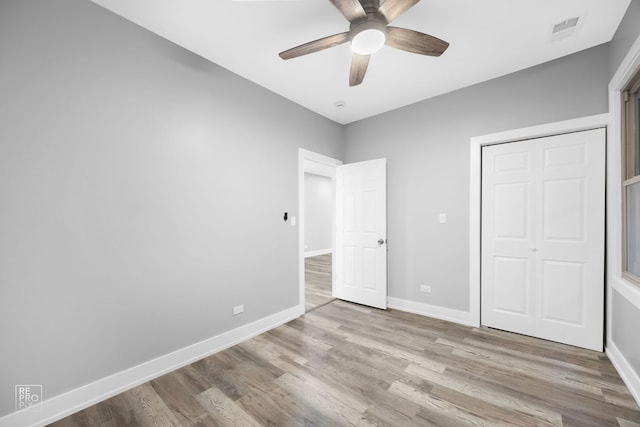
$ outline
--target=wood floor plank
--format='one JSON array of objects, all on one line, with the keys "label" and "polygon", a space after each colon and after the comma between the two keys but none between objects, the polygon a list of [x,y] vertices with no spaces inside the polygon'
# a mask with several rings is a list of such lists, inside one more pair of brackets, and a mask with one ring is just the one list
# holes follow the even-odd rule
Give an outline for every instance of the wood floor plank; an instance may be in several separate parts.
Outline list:
[{"label": "wood floor plank", "polygon": [[538,419],[540,424],[556,426],[562,426],[562,421],[561,414],[547,409],[540,405],[523,400],[503,392],[502,393],[490,388],[480,386],[476,383],[466,380],[458,375],[435,371],[416,365],[409,365],[405,371],[431,383],[445,388],[449,388],[470,397],[483,402],[508,409],[515,413],[520,412],[529,415],[531,419],[530,423],[534,424],[533,419]]},{"label": "wood floor plank", "polygon": [[136,422],[141,426],[155,426],[162,427],[179,426],[181,425],[173,413],[162,399],[157,393],[150,383],[146,383],[132,389],[130,393],[127,394],[127,398],[131,401],[131,407],[133,412],[139,415]]},{"label": "wood floor plank", "polygon": [[472,329],[474,338],[478,339],[482,336],[491,342],[500,343],[508,343],[509,347],[522,348],[527,348],[528,352],[540,355],[547,355],[553,358],[561,358],[566,359],[572,357],[577,357],[586,363],[587,360],[597,361],[601,360],[601,353],[563,344],[505,331],[484,327]]},{"label": "wood floor plank", "polygon": [[551,358],[548,353],[541,355],[526,351],[523,351],[523,348],[514,348],[500,347],[496,348],[496,342],[485,341],[469,338],[465,338],[463,342],[475,348],[484,349],[493,352],[498,351],[503,354],[523,359],[528,362],[543,365],[550,365],[551,368],[557,367],[557,369],[566,372],[578,372],[581,374],[589,374],[594,376],[601,377],[602,373],[597,369],[601,364],[599,360],[593,360],[592,363],[584,358],[572,358],[565,356],[560,359]]},{"label": "wood floor plank", "polygon": [[250,344],[256,348],[261,348],[261,351],[267,351],[276,356],[268,359],[270,361],[282,356],[285,356],[289,358],[302,365],[306,364],[308,361],[307,359],[301,356],[296,352],[282,346],[277,343],[271,341],[263,335],[260,335],[250,340],[252,344]]},{"label": "wood floor plank", "polygon": [[624,419],[618,418],[617,420],[619,424],[620,427],[640,427],[640,423],[635,423]]},{"label": "wood floor plank", "polygon": [[[259,423],[265,426],[276,426],[299,425],[304,422],[304,417],[294,417],[300,413],[296,411],[293,418],[289,413],[291,411],[286,411],[283,403],[283,399],[274,397],[271,391],[268,393],[257,393],[253,392],[246,395],[236,402],[246,412],[252,414]],[[308,415],[310,411],[308,407],[303,410]]]},{"label": "wood floor plank", "polygon": [[332,294],[332,254],[326,254],[313,257],[309,257],[305,258],[305,311],[310,311],[335,299]]},{"label": "wood floor plank", "polygon": [[[275,381],[282,386],[282,382],[286,380],[287,385],[292,386],[298,386],[302,381],[307,391],[313,392],[314,397],[319,398],[323,396],[327,400],[331,402],[338,401],[340,406],[345,405],[356,412],[363,413],[370,404],[364,396],[354,395],[346,385],[339,382],[334,382],[330,376],[325,375],[325,373],[311,370],[306,367],[299,366],[285,359],[280,359],[274,362],[279,367],[287,372]],[[303,390],[293,389],[297,392]],[[327,394],[330,389],[331,393]]]},{"label": "wood floor plank", "polygon": [[195,397],[202,392],[195,383],[182,378],[184,374],[184,370],[178,370],[151,381],[151,385],[162,400],[166,403],[181,425],[187,424],[194,424],[206,419],[209,415]]},{"label": "wood floor plank", "polygon": [[324,414],[312,398],[303,399],[304,394],[300,395],[295,392],[292,392],[281,387],[276,383],[268,394],[277,404],[279,410],[295,421],[293,425],[297,426],[301,425],[308,426],[322,426],[335,425],[333,416]]},{"label": "wood floor plank", "polygon": [[370,426],[374,426],[362,415],[368,406],[367,404],[362,409],[359,404],[354,407],[347,402],[347,395],[343,394],[328,393],[329,387],[325,387],[322,383],[308,376],[301,378],[291,374],[287,373],[280,377],[277,381],[279,385],[297,395],[303,400],[313,404],[314,407],[333,420],[332,424],[337,425]]},{"label": "wood floor plank", "polygon": [[417,404],[427,411],[443,417],[447,420],[445,425],[476,426],[486,425],[486,418],[465,411],[450,402],[434,397],[431,393],[418,389],[411,385],[396,380],[389,389],[390,392]]},{"label": "wood floor plank", "polygon": [[382,426],[407,427],[416,427],[416,416],[419,410],[420,406],[415,403],[388,392],[388,387],[384,389],[379,388],[372,390],[372,398],[373,402],[365,412],[365,417],[375,425]]},{"label": "wood floor plank", "polygon": [[523,358],[516,360],[514,358],[499,352],[493,352],[479,348],[455,342],[445,338],[441,338],[436,341],[440,344],[450,345],[455,348],[453,354],[474,359],[479,358],[483,359],[486,364],[496,368],[500,368],[506,366],[511,366],[511,370],[520,375],[524,376],[531,375],[567,386],[589,393],[597,395],[602,395],[602,391],[600,387],[594,386],[566,377],[563,373],[562,369],[556,369],[527,361]]},{"label": "wood floor plank", "polygon": [[255,427],[260,427],[261,424],[254,418],[240,407],[220,390],[214,387],[199,394],[197,398],[205,409],[220,427],[234,427],[238,426]]},{"label": "wood floor plank", "polygon": [[448,387],[434,386],[430,394],[434,397],[454,404],[459,410],[476,415],[481,414],[483,419],[482,425],[493,426],[532,427],[553,427],[562,426],[559,414],[558,415],[558,422],[550,422],[545,419],[537,418],[531,415],[518,410],[497,404],[490,403],[480,398],[475,398],[459,392]]}]

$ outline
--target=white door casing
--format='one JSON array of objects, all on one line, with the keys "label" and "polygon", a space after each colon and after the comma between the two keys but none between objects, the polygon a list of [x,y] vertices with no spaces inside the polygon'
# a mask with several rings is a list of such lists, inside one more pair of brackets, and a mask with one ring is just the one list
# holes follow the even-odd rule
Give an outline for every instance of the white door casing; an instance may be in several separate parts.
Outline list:
[{"label": "white door casing", "polygon": [[[305,235],[304,231],[306,222],[305,217],[305,182],[304,178],[305,172],[315,173],[335,178],[335,166],[342,164],[342,161],[300,148],[298,150],[298,210],[299,214],[298,229],[298,259],[299,301],[298,305],[300,314],[305,313],[305,251],[304,247],[305,243]],[[335,239],[332,244],[335,246]],[[333,221],[335,227],[335,217]]]},{"label": "white door casing", "polygon": [[386,158],[343,165],[336,167],[336,225],[333,297],[382,309],[387,308],[387,265],[386,222]]},{"label": "white door casing", "polygon": [[605,128],[484,147],[482,153],[482,324],[489,326],[600,351],[603,345],[604,281],[604,220]]}]

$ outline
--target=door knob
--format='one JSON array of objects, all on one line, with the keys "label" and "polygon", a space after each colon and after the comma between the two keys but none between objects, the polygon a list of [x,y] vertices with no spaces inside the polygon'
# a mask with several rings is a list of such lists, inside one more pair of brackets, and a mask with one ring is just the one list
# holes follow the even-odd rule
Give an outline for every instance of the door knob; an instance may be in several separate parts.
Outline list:
[{"label": "door knob", "polygon": [[384,239],[380,239],[376,242],[380,245],[382,245],[386,242],[385,241]]}]

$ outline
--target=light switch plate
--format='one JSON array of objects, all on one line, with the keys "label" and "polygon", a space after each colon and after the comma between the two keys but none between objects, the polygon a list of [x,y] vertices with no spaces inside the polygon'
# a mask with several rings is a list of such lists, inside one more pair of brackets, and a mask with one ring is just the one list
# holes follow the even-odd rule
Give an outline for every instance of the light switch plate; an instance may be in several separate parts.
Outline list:
[{"label": "light switch plate", "polygon": [[447,215],[445,213],[441,213],[439,216],[439,223],[443,224],[447,222]]}]

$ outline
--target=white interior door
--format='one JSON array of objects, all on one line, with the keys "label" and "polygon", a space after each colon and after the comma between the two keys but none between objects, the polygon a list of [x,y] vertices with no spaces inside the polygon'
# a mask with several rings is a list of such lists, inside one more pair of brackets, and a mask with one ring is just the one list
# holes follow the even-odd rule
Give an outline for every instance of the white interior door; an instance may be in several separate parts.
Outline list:
[{"label": "white interior door", "polygon": [[386,235],[386,158],[336,166],[336,225],[333,296],[340,299],[383,309],[387,308],[387,258]]},{"label": "white interior door", "polygon": [[484,147],[482,156],[482,324],[493,327],[600,351],[603,347],[604,279],[604,204],[605,172],[605,128]]}]

